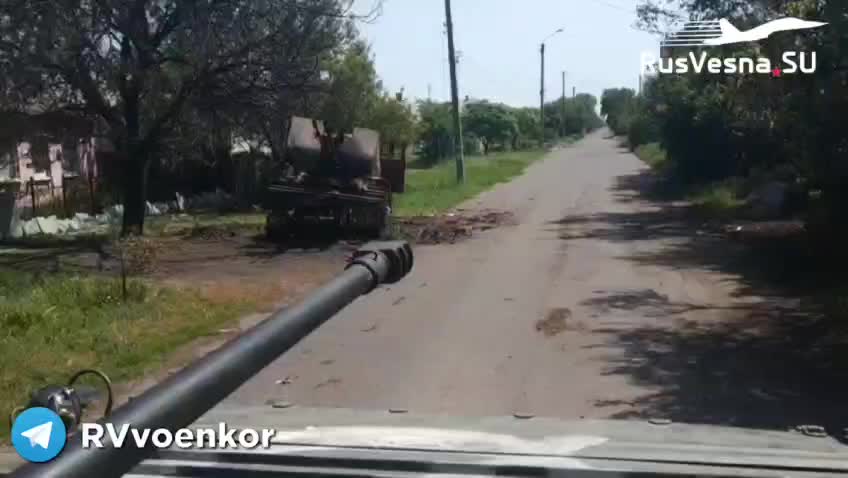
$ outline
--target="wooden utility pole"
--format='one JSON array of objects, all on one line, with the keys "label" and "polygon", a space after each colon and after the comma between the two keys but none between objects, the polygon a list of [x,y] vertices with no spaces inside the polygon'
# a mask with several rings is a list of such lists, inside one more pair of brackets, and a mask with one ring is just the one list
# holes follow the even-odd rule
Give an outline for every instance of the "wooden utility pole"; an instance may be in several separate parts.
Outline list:
[{"label": "wooden utility pole", "polygon": [[544,115],[545,103],[544,105],[545,97],[545,42],[556,34],[563,32],[563,28],[559,28],[548,36],[541,42],[540,47],[541,66],[540,85],[540,142],[541,142],[540,146],[543,150],[545,146],[545,119]]},{"label": "wooden utility pole", "polygon": [[541,68],[540,104],[540,147],[544,149],[545,145],[545,129],[544,106],[545,84],[545,43],[543,42],[540,47]]},{"label": "wooden utility pole", "polygon": [[566,88],[565,81],[566,73],[564,70],[562,73],[562,94],[561,101],[562,131],[561,136],[564,137],[567,135],[566,114]]},{"label": "wooden utility pole", "polygon": [[446,20],[446,25],[448,38],[449,60],[451,83],[453,112],[454,134],[454,148],[456,163],[456,174],[458,183],[464,183],[465,177],[463,142],[460,112],[459,97],[456,70],[456,63],[453,33],[452,16],[450,0],[445,0]]}]

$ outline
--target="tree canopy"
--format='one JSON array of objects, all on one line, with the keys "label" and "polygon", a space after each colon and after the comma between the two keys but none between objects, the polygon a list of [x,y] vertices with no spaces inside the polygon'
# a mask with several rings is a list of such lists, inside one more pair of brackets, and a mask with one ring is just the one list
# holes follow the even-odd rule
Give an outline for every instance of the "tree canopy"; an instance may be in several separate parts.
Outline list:
[{"label": "tree canopy", "polygon": [[511,110],[505,105],[489,103],[488,101],[480,101],[466,104],[463,119],[464,128],[482,141],[484,155],[488,154],[490,145],[496,142],[505,144],[518,134],[518,126],[517,121]]},{"label": "tree canopy", "polygon": [[349,41],[355,33],[348,13],[350,0],[314,0],[309,2],[274,0],[224,0],[212,2],[187,2],[172,0],[104,0],[95,2],[23,0],[0,3],[0,103],[3,109],[28,113],[67,112],[95,119],[104,135],[111,139],[123,160],[125,213],[124,232],[142,232],[147,173],[151,162],[168,147],[190,110],[195,122],[215,117],[238,125],[239,119],[250,118],[268,128],[277,117],[266,115],[270,104],[290,111],[298,95],[319,87],[319,67],[330,52]]}]

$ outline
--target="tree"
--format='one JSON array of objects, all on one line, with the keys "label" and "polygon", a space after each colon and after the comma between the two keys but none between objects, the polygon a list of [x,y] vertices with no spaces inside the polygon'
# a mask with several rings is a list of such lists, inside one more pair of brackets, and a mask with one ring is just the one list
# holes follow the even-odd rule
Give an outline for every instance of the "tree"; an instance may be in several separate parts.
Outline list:
[{"label": "tree", "polygon": [[418,101],[418,114],[420,119],[418,139],[422,143],[423,155],[431,161],[440,160],[452,152],[453,145],[451,107],[451,103],[438,103],[430,101]]},{"label": "tree", "polygon": [[517,108],[512,111],[516,119],[517,129],[513,138],[512,143],[513,149],[517,149],[525,147],[538,141],[540,130],[538,109],[534,108]]},{"label": "tree", "polygon": [[626,134],[627,130],[624,117],[631,103],[635,97],[635,91],[627,88],[616,89],[605,89],[602,94],[601,103],[601,115],[606,116],[607,123],[615,134]]},{"label": "tree", "polygon": [[518,129],[517,122],[509,108],[503,105],[490,103],[485,101],[466,104],[464,113],[463,122],[466,131],[478,137],[482,142],[484,155],[487,155],[491,144],[495,142],[504,143],[513,139]]},{"label": "tree", "polygon": [[305,91],[317,82],[320,62],[351,33],[350,0],[314,0],[309,2],[274,0],[224,0],[197,2],[170,0],[124,0],[74,1],[19,0],[0,4],[0,104],[5,109],[26,111],[36,105],[45,110],[71,112],[95,118],[123,159],[124,234],[140,234],[143,228],[149,166],[168,146],[174,131],[192,107],[244,117],[269,105],[279,106],[281,97]]},{"label": "tree", "polygon": [[363,41],[357,41],[348,47],[340,57],[331,59],[327,62],[326,71],[329,77],[329,83],[322,95],[322,101],[320,117],[326,124],[334,129],[344,131],[352,131],[353,127],[362,126],[373,114],[373,110],[380,94],[380,86],[368,46]]},{"label": "tree", "polygon": [[[752,44],[727,45],[720,49],[721,56],[767,57],[779,65],[784,51],[816,52],[817,70],[809,74],[787,74],[778,79],[763,75],[661,75],[646,92],[649,110],[660,120],[661,142],[669,152],[668,159],[672,168],[690,180],[703,181],[729,174],[748,176],[755,181],[780,179],[793,187],[801,205],[806,205],[806,228],[815,250],[822,253],[828,265],[843,267],[848,261],[848,252],[844,246],[848,233],[848,164],[844,159],[848,141],[844,126],[848,121],[848,66],[845,61],[848,44],[848,2],[841,0],[666,0],[663,5],[647,0],[639,9],[640,25],[647,30],[661,32],[672,18],[726,18],[738,28],[747,29],[777,18],[789,16],[825,22],[824,28],[773,34],[766,40]],[[685,48],[668,51],[671,56],[687,55]]]},{"label": "tree", "polygon": [[393,152],[395,145],[403,147],[402,154],[405,160],[406,146],[412,143],[415,139],[417,131],[417,121],[410,105],[397,97],[393,97],[385,93],[375,99],[370,118],[364,124],[380,133],[382,142],[390,145]]}]

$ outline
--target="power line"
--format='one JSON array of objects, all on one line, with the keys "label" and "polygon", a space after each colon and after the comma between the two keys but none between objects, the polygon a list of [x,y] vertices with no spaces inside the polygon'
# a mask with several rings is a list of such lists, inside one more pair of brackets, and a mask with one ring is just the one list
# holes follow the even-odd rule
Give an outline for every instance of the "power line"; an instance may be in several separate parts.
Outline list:
[{"label": "power line", "polygon": [[609,8],[615,9],[619,11],[636,14],[638,13],[635,9],[624,7],[623,6],[611,3],[605,0],[591,0],[600,5],[605,6]]}]

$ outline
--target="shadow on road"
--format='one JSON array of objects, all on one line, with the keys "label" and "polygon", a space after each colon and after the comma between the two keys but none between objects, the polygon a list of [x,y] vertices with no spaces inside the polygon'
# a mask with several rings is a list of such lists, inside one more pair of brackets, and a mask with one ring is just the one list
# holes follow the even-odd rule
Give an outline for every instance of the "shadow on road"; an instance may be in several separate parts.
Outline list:
[{"label": "shadow on road", "polygon": [[655,390],[632,401],[606,400],[595,403],[597,407],[616,407],[610,418],[666,418],[683,422],[784,430],[806,424],[823,426],[832,436],[845,440],[848,412],[848,321],[825,314],[816,299],[816,288],[821,286],[799,241],[792,239],[752,245],[732,241],[716,227],[693,218],[685,204],[659,200],[666,195],[658,190],[650,172],[618,178],[614,192],[618,201],[638,205],[629,212],[611,212],[582,217],[566,217],[554,224],[563,240],[596,239],[613,242],[654,241],[623,259],[660,268],[716,271],[733,284],[735,300],[728,304],[696,304],[675,302],[653,289],[598,291],[598,295],[581,303],[601,316],[616,311],[667,320],[652,321],[649,325],[601,326],[593,330],[600,342],[586,348],[607,350],[605,375],[625,375],[634,384]]}]

